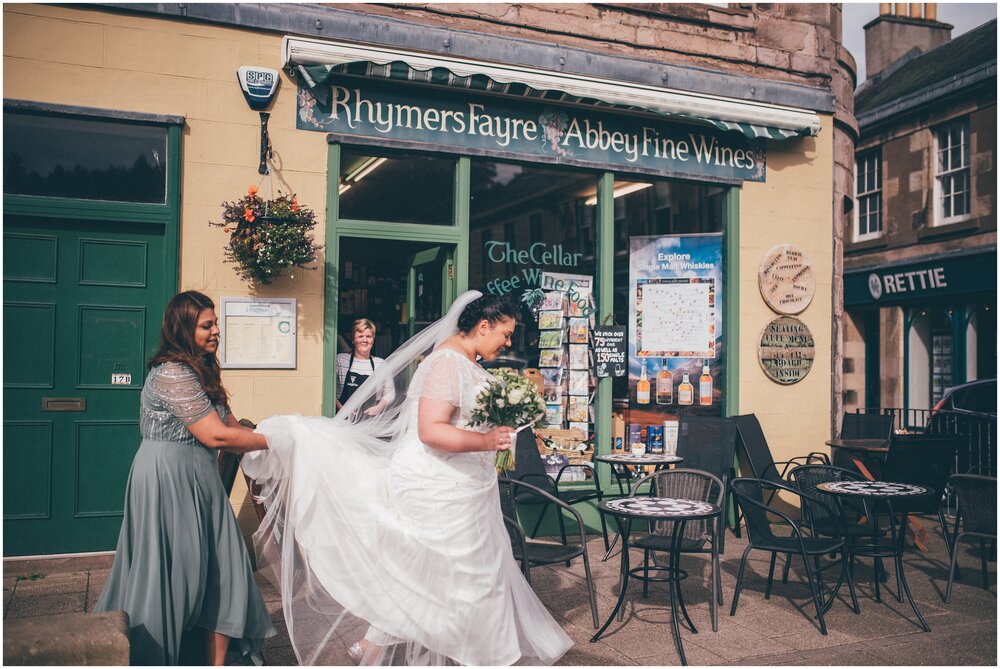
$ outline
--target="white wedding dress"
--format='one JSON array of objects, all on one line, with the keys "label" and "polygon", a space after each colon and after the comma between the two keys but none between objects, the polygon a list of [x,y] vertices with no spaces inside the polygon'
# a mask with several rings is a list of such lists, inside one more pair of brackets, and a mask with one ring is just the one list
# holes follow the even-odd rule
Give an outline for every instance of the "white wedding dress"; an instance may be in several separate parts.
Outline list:
[{"label": "white wedding dress", "polygon": [[370,642],[363,664],[473,665],[552,664],[573,644],[535,595],[515,562],[500,509],[493,452],[446,453],[422,444],[417,435],[417,406],[420,396],[447,401],[456,407],[451,423],[465,430],[478,391],[490,380],[489,373],[454,350],[436,349],[416,368],[390,437],[365,429],[364,421],[286,416],[264,420],[257,430],[266,435],[271,449],[245,457],[243,467],[265,487],[264,496],[271,508],[255,538],[260,566],[271,572],[282,590],[283,612],[296,653],[301,664],[347,664],[347,647],[364,637]]}]

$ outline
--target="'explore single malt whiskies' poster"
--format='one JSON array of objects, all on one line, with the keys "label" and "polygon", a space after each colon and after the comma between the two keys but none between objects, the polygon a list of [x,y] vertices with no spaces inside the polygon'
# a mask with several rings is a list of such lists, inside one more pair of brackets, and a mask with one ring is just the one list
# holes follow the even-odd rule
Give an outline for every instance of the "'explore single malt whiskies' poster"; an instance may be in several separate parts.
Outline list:
[{"label": "'explore single malt whiskies' poster", "polygon": [[689,412],[705,415],[721,415],[722,386],[724,366],[722,346],[723,282],[722,234],[631,237],[630,242],[629,389],[630,422],[651,423]]}]

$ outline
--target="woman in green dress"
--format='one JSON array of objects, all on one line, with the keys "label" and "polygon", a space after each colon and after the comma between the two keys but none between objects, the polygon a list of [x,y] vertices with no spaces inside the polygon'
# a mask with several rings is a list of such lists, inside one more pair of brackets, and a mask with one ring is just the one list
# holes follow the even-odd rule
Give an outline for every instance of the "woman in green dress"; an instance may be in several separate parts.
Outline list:
[{"label": "woman in green dress", "polygon": [[265,437],[239,425],[229,409],[218,362],[219,330],[213,302],[201,293],[190,291],[173,296],[165,310],[159,351],[153,356],[141,396],[140,421],[141,443],[130,472],[121,531],[111,574],[95,610],[123,610],[128,613],[132,664],[172,665],[179,664],[223,665],[230,640],[237,639],[242,652],[259,662],[262,640],[276,634],[254,578],[246,547],[217,469],[217,451],[246,452],[268,448]]}]

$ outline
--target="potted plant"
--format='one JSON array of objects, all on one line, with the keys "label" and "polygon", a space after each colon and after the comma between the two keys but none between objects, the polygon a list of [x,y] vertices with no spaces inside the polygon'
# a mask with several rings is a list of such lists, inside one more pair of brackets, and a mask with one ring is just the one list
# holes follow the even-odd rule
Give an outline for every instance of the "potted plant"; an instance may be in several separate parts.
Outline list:
[{"label": "potted plant", "polygon": [[223,202],[223,223],[209,223],[230,233],[230,239],[224,248],[225,260],[235,264],[237,274],[245,281],[268,285],[286,269],[292,267],[314,269],[305,265],[315,261],[320,247],[316,245],[310,233],[316,222],[315,211],[299,204],[294,194],[283,194],[278,190],[278,197],[271,199],[260,198],[257,186],[251,185],[243,198],[232,202]]}]

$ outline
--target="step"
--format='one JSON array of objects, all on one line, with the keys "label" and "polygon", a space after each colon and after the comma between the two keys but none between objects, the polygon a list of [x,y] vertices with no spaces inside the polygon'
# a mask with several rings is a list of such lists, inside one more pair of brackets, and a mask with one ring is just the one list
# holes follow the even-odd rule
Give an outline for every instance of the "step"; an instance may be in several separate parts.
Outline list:
[{"label": "step", "polygon": [[94,613],[73,613],[31,617],[3,621],[3,660],[5,665],[53,665],[57,666],[104,665],[128,666],[129,661],[128,616],[124,611]]}]

